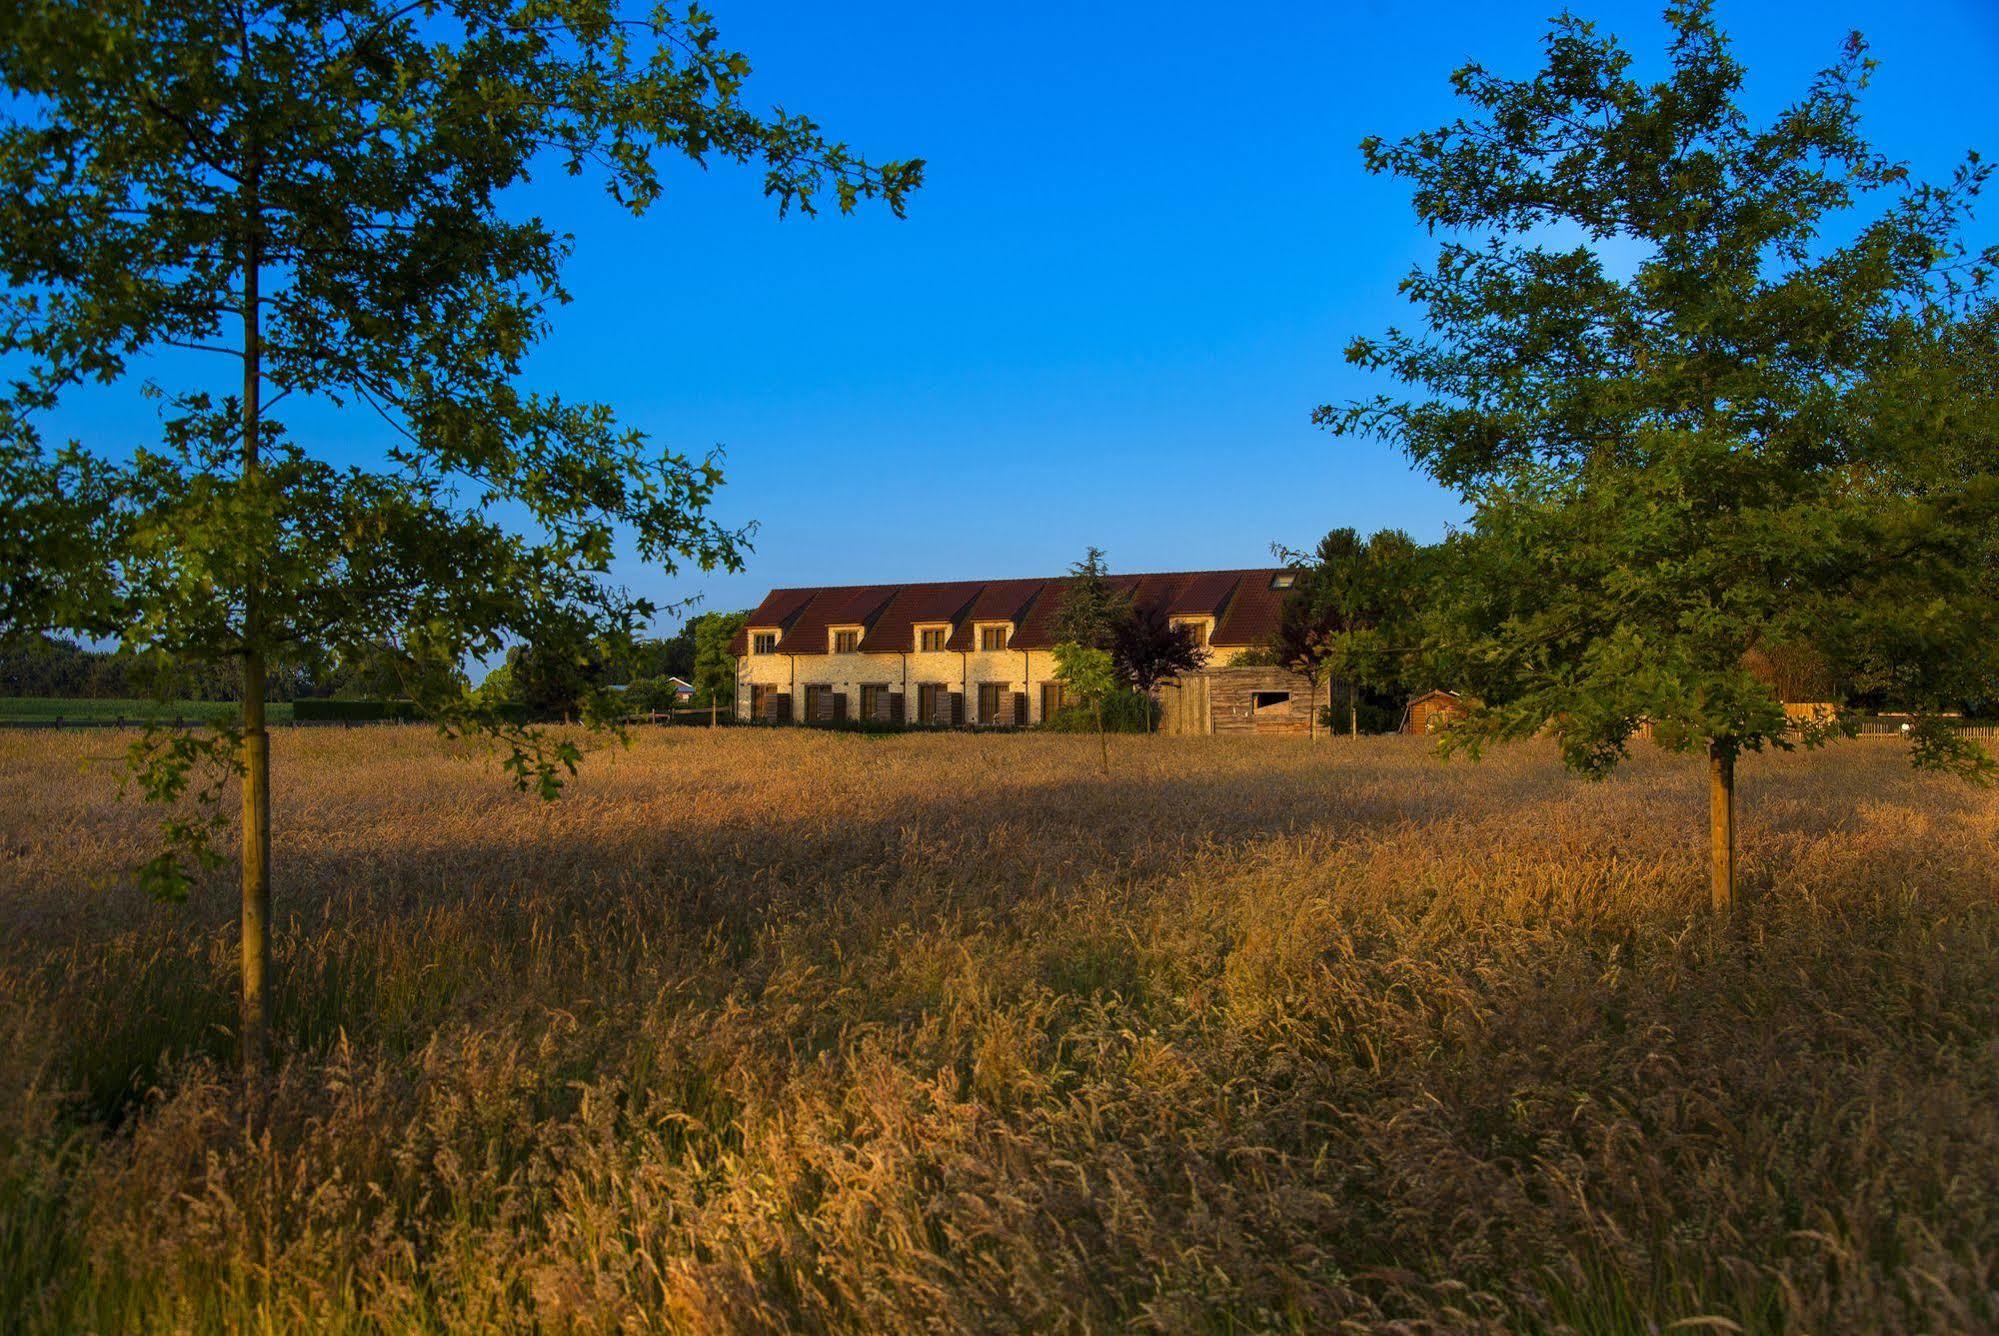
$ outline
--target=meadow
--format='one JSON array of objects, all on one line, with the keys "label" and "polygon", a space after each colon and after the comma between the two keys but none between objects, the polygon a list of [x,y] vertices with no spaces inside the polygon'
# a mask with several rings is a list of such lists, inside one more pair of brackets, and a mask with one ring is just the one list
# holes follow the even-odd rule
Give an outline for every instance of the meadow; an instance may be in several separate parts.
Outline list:
[{"label": "meadow", "polygon": [[147,904],[125,878],[157,816],[119,799],[115,732],[0,734],[0,1326],[30,1330],[1082,1331],[1086,1330],[1713,1331],[1990,1330],[1999,1320],[1999,809],[1993,793],[1911,773],[1895,740],[1744,762],[1743,911],[1724,923],[1706,914],[1700,767],[1647,749],[1609,783],[1573,781],[1539,745],[1445,765],[1420,742],[1116,738],[1107,782],[1090,737],[646,730],[625,750],[597,750],[560,802],[516,796],[483,751],[407,726],[275,735],[278,1067],[254,1112],[233,1077],[234,889],[225,867],[182,908]]}]

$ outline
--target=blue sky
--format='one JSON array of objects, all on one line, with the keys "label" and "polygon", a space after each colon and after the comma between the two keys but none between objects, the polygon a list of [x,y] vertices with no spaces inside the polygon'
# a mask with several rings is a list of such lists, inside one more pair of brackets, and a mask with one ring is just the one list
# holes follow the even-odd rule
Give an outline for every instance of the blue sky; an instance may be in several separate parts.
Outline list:
[{"label": "blue sky", "polygon": [[[1120,570],[1257,565],[1273,540],[1305,546],[1331,526],[1398,527],[1434,539],[1460,511],[1385,445],[1336,440],[1310,425],[1312,407],[1369,389],[1340,355],[1348,340],[1403,316],[1394,284],[1429,249],[1398,183],[1362,172],[1357,142],[1432,127],[1454,113],[1446,76],[1469,57],[1508,73],[1530,74],[1552,5],[1500,1],[974,6],[928,3],[834,5],[710,0],[726,39],[753,59],[755,96],[808,114],[871,155],[926,157],[929,179],[900,223],[883,212],[778,221],[746,170],[676,171],[660,208],[635,221],[592,189],[553,174],[521,199],[577,242],[567,281],[575,296],[532,366],[540,386],[613,402],[628,422],[685,451],[728,450],[722,518],[761,525],[747,571],[736,577],[622,567],[629,584],[661,601],[701,594],[708,608],[745,607],[776,585],[1052,574],[1096,543]],[[1751,109],[1764,114],[1796,95],[1858,27],[1880,61],[1866,122],[1879,147],[1938,177],[1976,145],[1999,154],[1999,5],[1990,0],[1809,4],[1724,0],[1720,13],[1749,69]],[[1663,31],[1656,3],[1577,6],[1656,64]],[[75,435],[144,431],[147,407],[102,397],[64,412]],[[293,429],[337,457],[377,438],[373,424],[314,414]]]}]

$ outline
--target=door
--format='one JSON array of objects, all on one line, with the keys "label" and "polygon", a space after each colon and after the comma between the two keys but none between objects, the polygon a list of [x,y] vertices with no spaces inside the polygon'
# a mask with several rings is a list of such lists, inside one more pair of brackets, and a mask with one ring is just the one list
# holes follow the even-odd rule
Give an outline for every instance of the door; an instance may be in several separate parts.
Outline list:
[{"label": "door", "polygon": [[978,685],[977,708],[977,722],[982,725],[991,725],[1001,722],[1001,703],[1003,688],[1001,684],[993,683],[982,683]]},{"label": "door", "polygon": [[1063,703],[1062,683],[1058,682],[1046,682],[1041,689],[1041,722],[1046,723],[1052,721],[1061,711]]}]

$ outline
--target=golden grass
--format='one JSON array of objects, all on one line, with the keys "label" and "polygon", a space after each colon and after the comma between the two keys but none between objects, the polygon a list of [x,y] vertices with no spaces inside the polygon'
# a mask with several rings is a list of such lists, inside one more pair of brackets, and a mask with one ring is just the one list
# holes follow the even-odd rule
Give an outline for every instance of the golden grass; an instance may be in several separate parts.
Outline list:
[{"label": "golden grass", "polygon": [[147,849],[148,813],[116,801],[118,741],[105,733],[0,737],[0,1324],[36,1329],[1319,1329],[1652,1331],[1694,1317],[1760,1330],[1973,1330],[1999,1324],[1999,801],[1908,770],[1892,741],[1744,764],[1746,911],[1723,929],[1704,916],[1704,793],[1696,766],[1647,752],[1606,785],[1570,781],[1539,747],[1446,767],[1417,743],[1116,739],[1112,781],[1096,777],[1095,738],[672,732],[594,756],[568,797],[550,806],[511,793],[482,754],[410,728],[282,733],[276,740],[279,1069],[254,1138],[228,1073],[236,948],[227,875],[178,910],[143,903],[120,872]]}]

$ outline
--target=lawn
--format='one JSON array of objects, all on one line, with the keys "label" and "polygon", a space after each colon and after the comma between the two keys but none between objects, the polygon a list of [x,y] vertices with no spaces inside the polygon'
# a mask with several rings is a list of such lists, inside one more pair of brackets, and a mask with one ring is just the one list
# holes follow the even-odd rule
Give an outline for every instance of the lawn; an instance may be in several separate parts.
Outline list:
[{"label": "lawn", "polygon": [[[26,697],[0,697],[0,723],[28,721],[52,723],[57,720],[98,722],[124,720],[139,721],[148,719],[221,720],[233,721],[239,717],[240,706],[237,702],[199,701],[162,701],[144,698],[109,698],[105,699]],[[267,706],[268,721],[275,723],[290,722],[291,703],[278,701]]]},{"label": "lawn", "polygon": [[0,735],[0,1310],[28,1329],[1084,1330],[1113,1329],[1664,1330],[1991,1330],[1999,1314],[1999,804],[1991,793],[1908,772],[1894,740],[1743,764],[1745,909],[1725,926],[1706,917],[1701,768],[1648,750],[1608,784],[1573,782],[1538,745],[1447,767],[1418,742],[1116,738],[1107,782],[1089,737],[853,736],[765,730],[643,730],[629,750],[597,753],[557,804],[513,794],[490,755],[420,729],[282,731],[274,740],[280,1065],[251,1133],[228,1063],[235,950],[227,868],[182,908],[142,903],[119,870],[146,852],[153,815],[118,801],[115,733]]}]

